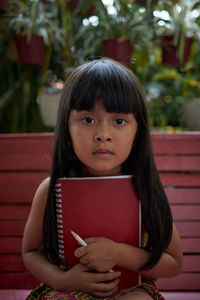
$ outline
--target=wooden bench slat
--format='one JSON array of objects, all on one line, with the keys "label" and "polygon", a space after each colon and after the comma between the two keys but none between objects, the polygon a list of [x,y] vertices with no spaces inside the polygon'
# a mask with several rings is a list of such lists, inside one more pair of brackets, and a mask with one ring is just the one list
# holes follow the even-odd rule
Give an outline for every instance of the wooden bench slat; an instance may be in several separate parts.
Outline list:
[{"label": "wooden bench slat", "polygon": [[22,238],[20,237],[0,237],[0,254],[9,254],[13,253],[14,254],[21,254],[22,240]]},{"label": "wooden bench slat", "polygon": [[157,153],[164,154],[199,154],[200,152],[200,142],[198,133],[193,132],[187,133],[182,133],[180,134],[176,133],[169,135],[171,134],[163,133],[151,132],[153,150],[156,155]]},{"label": "wooden bench slat", "polygon": [[199,300],[200,298],[200,292],[192,291],[188,292],[184,291],[186,292],[177,292],[173,291],[169,292],[164,292],[162,291],[161,293],[166,300]]},{"label": "wooden bench slat", "polygon": [[185,255],[184,258],[183,263],[183,267],[182,271],[183,273],[186,272],[196,272],[200,273],[200,256],[198,255]]},{"label": "wooden bench slat", "polygon": [[22,271],[26,271],[26,268],[23,262],[21,254],[1,254],[0,257],[1,271],[12,272],[12,271],[17,272]]},{"label": "wooden bench slat", "polygon": [[14,187],[8,188],[10,187],[2,188],[0,186],[0,195],[1,195],[0,199],[0,203],[27,203],[31,204],[35,193],[37,188],[38,187]]},{"label": "wooden bench slat", "polygon": [[161,290],[174,290],[178,291],[191,290],[199,290],[200,277],[200,273],[182,273],[177,276],[173,278],[161,278],[156,281],[156,283],[157,287]]},{"label": "wooden bench slat", "polygon": [[200,174],[193,174],[171,173],[160,173],[160,175],[161,181],[164,187],[168,186],[172,187],[194,187],[192,186],[199,187],[200,185]]},{"label": "wooden bench slat", "polygon": [[170,203],[173,204],[200,204],[200,188],[175,188],[166,188],[165,191],[169,200]]},{"label": "wooden bench slat", "polygon": [[30,292],[30,290],[26,289],[16,289],[4,290],[6,289],[2,290],[1,288],[0,293],[0,299],[5,300],[22,300],[26,299]]},{"label": "wooden bench slat", "polygon": [[53,137],[53,133],[40,133],[34,134],[28,133],[30,134],[1,134],[0,136],[0,157],[2,156],[1,155],[14,154],[24,154],[26,155],[27,153],[34,154],[42,154],[46,155],[46,153],[50,153],[52,150]]},{"label": "wooden bench slat", "polygon": [[200,221],[182,221],[175,221],[176,226],[181,237],[200,237]]},{"label": "wooden bench slat", "polygon": [[171,208],[174,220],[189,220],[187,221],[196,220],[200,220],[200,205],[171,205]]},{"label": "wooden bench slat", "polygon": [[0,220],[0,236],[3,237],[18,237],[23,235],[24,228],[25,226],[26,220],[22,221],[4,221]]},{"label": "wooden bench slat", "polygon": [[47,154],[46,156],[42,155],[2,155],[0,163],[0,170],[2,171],[7,170],[5,171],[14,170],[49,170],[51,166],[51,160],[49,156]]},{"label": "wooden bench slat", "polygon": [[199,171],[200,167],[200,156],[170,156],[164,155],[166,156],[160,156],[156,155],[155,157],[155,161],[157,168],[161,171]]},{"label": "wooden bench slat", "polygon": [[19,188],[24,187],[35,187],[37,188],[38,186],[45,178],[49,176],[49,173],[47,172],[11,172],[13,173],[7,172],[9,173],[0,173],[0,187],[15,187]]},{"label": "wooden bench slat", "polygon": [[185,253],[198,253],[199,255],[200,251],[200,239],[198,238],[182,238],[181,241],[184,254]]},{"label": "wooden bench slat", "polygon": [[3,273],[0,273],[0,278],[1,286],[5,289],[32,289],[36,287],[40,282],[33,276],[27,272],[25,273],[19,272],[13,273],[15,272],[7,272],[6,275],[3,271]]},{"label": "wooden bench slat", "polygon": [[18,205],[0,205],[0,220],[26,220],[29,214],[30,210],[30,205],[20,205],[20,209]]}]

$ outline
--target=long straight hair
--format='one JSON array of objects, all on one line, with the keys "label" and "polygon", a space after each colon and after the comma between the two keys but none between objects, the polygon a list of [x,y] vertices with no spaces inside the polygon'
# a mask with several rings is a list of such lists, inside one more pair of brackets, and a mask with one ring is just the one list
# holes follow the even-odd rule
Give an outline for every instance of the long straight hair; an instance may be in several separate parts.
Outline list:
[{"label": "long straight hair", "polygon": [[154,266],[158,261],[162,254],[166,249],[170,241],[172,233],[172,216],[169,203],[159,178],[158,172],[155,165],[153,155],[149,131],[148,121],[144,98],[142,90],[138,82],[132,72],[120,64],[109,59],[103,58],[79,66],[69,77],[65,85],[61,98],[57,119],[54,138],[54,150],[53,154],[51,175],[47,201],[44,218],[43,235],[43,240],[44,250],[49,259],[54,263],[58,265],[63,263],[59,257],[57,238],[56,205],[54,189],[56,181],[59,177],[70,177],[72,173],[76,176],[82,176],[82,164],[76,156],[70,142],[70,136],[68,128],[68,121],[71,110],[91,110],[98,99],[102,100],[107,112],[128,113],[133,113],[138,125],[137,131],[133,147],[129,156],[122,166],[123,173],[133,175],[133,184],[136,191],[141,202],[142,210],[142,222],[145,229],[148,233],[148,242],[146,246],[147,250],[151,251],[151,256],[149,260],[141,269],[148,269]]}]

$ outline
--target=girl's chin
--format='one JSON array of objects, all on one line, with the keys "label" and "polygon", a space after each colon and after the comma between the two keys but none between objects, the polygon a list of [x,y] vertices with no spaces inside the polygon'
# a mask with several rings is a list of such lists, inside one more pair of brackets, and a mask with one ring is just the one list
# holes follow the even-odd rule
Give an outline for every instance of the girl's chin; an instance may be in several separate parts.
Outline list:
[{"label": "girl's chin", "polygon": [[97,169],[92,169],[86,166],[84,166],[83,169],[83,176],[94,177],[111,176],[117,176],[122,175],[121,168],[111,169],[113,170],[99,169],[101,168]]}]

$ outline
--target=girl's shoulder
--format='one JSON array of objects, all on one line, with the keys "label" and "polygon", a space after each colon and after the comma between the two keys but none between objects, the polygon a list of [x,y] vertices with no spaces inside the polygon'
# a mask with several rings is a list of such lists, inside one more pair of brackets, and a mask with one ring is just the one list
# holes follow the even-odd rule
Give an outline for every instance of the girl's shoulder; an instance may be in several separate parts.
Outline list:
[{"label": "girl's shoulder", "polygon": [[35,204],[38,208],[38,206],[43,207],[46,205],[47,198],[48,192],[50,181],[50,177],[48,177],[42,181],[38,187],[35,194],[33,201],[33,207]]}]

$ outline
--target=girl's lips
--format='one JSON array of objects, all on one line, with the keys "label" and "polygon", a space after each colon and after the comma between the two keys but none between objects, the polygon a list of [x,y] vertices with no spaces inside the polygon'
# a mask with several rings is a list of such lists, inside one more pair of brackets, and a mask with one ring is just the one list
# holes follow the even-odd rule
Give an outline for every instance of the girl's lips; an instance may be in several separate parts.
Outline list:
[{"label": "girl's lips", "polygon": [[94,155],[113,155],[113,152],[107,149],[100,149],[98,150],[93,152]]}]

